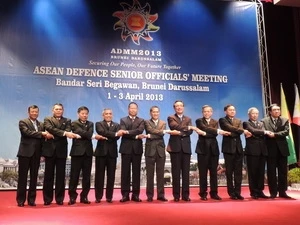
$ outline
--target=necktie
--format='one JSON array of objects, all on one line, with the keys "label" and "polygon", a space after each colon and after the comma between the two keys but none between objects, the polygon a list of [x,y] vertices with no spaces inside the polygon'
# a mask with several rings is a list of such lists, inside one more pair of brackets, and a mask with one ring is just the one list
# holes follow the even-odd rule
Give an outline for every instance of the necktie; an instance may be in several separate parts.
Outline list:
[{"label": "necktie", "polygon": [[110,127],[111,122],[107,122],[108,127]]},{"label": "necktie", "polygon": [[36,121],[33,121],[33,124],[36,131],[38,131],[38,129]]}]

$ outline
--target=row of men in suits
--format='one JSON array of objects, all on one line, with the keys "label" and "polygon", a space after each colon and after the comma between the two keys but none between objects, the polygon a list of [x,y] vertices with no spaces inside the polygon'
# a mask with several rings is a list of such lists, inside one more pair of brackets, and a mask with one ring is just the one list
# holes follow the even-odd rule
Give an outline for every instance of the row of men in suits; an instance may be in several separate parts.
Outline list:
[{"label": "row of men in suits", "polygon": [[[192,126],[191,118],[184,115],[184,103],[178,99],[173,105],[175,114],[168,117],[168,123],[170,130],[166,130],[166,122],[159,119],[159,108],[155,106],[151,107],[150,112],[151,119],[145,121],[137,116],[138,110],[138,105],[132,101],[128,107],[128,116],[121,119],[119,124],[112,121],[112,109],[103,110],[103,121],[96,123],[96,135],[93,131],[93,123],[88,120],[88,107],[82,107],[78,109],[78,120],[72,122],[63,116],[63,104],[55,104],[52,110],[53,116],[45,118],[44,124],[38,121],[38,106],[30,106],[28,110],[29,118],[20,121],[21,141],[18,154],[19,160],[19,178],[17,194],[17,204],[23,207],[26,200],[26,189],[27,173],[30,169],[30,184],[27,199],[29,205],[34,206],[36,194],[36,179],[41,155],[45,157],[45,174],[43,191],[44,205],[50,205],[54,198],[58,206],[63,204],[65,189],[65,166],[67,154],[67,138],[72,138],[73,142],[71,150],[71,171],[69,187],[69,205],[76,204],[77,194],[76,190],[81,170],[83,175],[80,203],[90,204],[87,196],[90,189],[90,177],[93,153],[92,138],[99,140],[95,151],[96,161],[95,193],[96,203],[100,202],[103,196],[104,176],[106,169],[107,173],[106,202],[112,202],[117,153],[117,140],[122,137],[120,148],[122,165],[121,172],[121,189],[122,197],[121,202],[125,202],[130,200],[129,194],[132,193],[131,200],[139,203],[141,157],[143,152],[142,139],[146,138],[145,151],[147,179],[147,201],[153,201],[154,191],[154,170],[156,166],[157,182],[157,199],[165,202],[163,179],[165,159],[165,151],[164,134],[171,134],[167,148],[170,154],[172,167],[172,179],[174,201],[179,201],[180,197],[185,201],[190,201],[189,194],[189,170],[191,151],[190,136],[194,130],[199,136],[196,148],[200,178],[200,190],[199,194],[202,200],[207,200],[207,172],[210,171],[210,198],[217,200],[221,200],[217,190],[217,168],[219,156],[219,151],[216,136],[219,134],[223,135],[222,150],[225,160],[228,195],[233,199],[243,199],[241,192],[243,152],[240,137],[241,133],[246,135],[246,149],[250,190],[252,198],[267,197],[262,193],[263,187],[264,163],[268,158],[268,178],[271,197],[276,197],[278,191],[280,197],[287,197],[286,192],[286,163],[288,152],[285,136],[288,132],[289,125],[286,119],[280,117],[280,107],[276,105],[270,106],[270,117],[265,118],[263,122],[258,122],[258,110],[254,108],[249,109],[249,121],[243,123],[235,117],[235,109],[233,105],[224,106],[226,117],[219,119],[220,129],[217,121],[211,118],[213,112],[211,107],[207,105],[202,108],[203,117],[196,120],[196,126]],[[270,122],[273,118],[277,118],[276,125]],[[53,187],[55,177],[55,198]],[[278,181],[277,183],[276,169],[278,169]],[[145,128],[147,134],[142,134]],[[182,186],[180,182],[180,176],[182,180]]]}]

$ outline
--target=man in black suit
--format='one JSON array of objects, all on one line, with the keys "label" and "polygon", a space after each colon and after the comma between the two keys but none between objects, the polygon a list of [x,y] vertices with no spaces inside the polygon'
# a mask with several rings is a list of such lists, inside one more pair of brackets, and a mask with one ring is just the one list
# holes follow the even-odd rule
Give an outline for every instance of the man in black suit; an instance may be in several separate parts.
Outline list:
[{"label": "man in black suit", "polygon": [[74,137],[70,153],[71,159],[71,168],[68,194],[70,199],[68,203],[70,205],[76,204],[76,199],[78,195],[76,191],[79,179],[80,173],[82,170],[82,190],[80,194],[80,203],[89,204],[91,203],[88,199],[88,194],[90,190],[90,182],[92,162],[93,152],[92,138],[96,139],[100,137],[93,134],[94,129],[93,122],[88,121],[89,108],[82,106],[77,109],[78,116],[78,120],[73,121],[71,124],[71,128],[73,133],[78,135],[76,139]]},{"label": "man in black suit", "polygon": [[218,194],[217,170],[219,159],[219,150],[218,143],[216,138],[218,134],[224,135],[228,135],[231,133],[218,129],[218,122],[212,118],[213,110],[209,105],[204,105],[202,108],[203,117],[196,120],[196,131],[198,134],[198,141],[196,146],[196,150],[198,162],[199,175],[200,179],[200,191],[199,193],[201,200],[207,201],[207,175],[209,170],[210,186],[210,198],[217,200],[221,200],[221,198]]},{"label": "man in black suit", "polygon": [[222,145],[222,151],[224,155],[225,163],[226,170],[225,170],[227,185],[227,191],[231,199],[235,200],[240,199],[238,200],[243,200],[244,198],[241,194],[242,175],[243,161],[243,151],[242,144],[240,136],[241,134],[245,134],[247,138],[252,135],[249,131],[243,129],[242,124],[242,120],[235,118],[236,111],[234,105],[229,104],[224,107],[224,111],[226,115],[225,117],[219,119],[220,128],[225,131],[231,132],[229,136],[223,136]]},{"label": "man in black suit", "polygon": [[265,141],[265,134],[269,133],[266,131],[262,122],[258,121],[259,112],[257,108],[251,107],[248,111],[249,120],[244,122],[243,123],[243,128],[249,131],[253,136],[246,138],[246,144],[245,151],[247,166],[250,195],[253,199],[264,198],[268,198],[263,192],[264,188],[264,184],[265,166],[267,154],[267,149]]},{"label": "man in black suit", "polygon": [[190,166],[191,148],[191,144],[190,135],[192,134],[193,130],[191,119],[190,117],[183,115],[184,111],[184,104],[182,100],[176,100],[173,105],[174,111],[175,109],[175,114],[168,117],[168,125],[171,130],[170,135],[168,146],[168,150],[170,154],[171,161],[172,177],[173,196],[175,202],[178,202],[180,198],[180,176],[182,179],[182,189],[181,194],[182,200],[186,201],[190,201],[189,194],[189,178]]},{"label": "man in black suit", "polygon": [[28,107],[28,118],[19,121],[19,128],[21,135],[21,137],[18,154],[17,153],[18,161],[18,180],[17,193],[16,200],[19,207],[23,207],[26,200],[26,191],[27,183],[28,171],[30,171],[30,181],[29,188],[27,196],[28,206],[36,206],[35,202],[36,196],[36,189],[37,183],[38,169],[40,164],[40,160],[42,148],[42,143],[44,139],[50,139],[54,137],[46,131],[44,131],[44,127],[42,123],[37,120],[39,113],[39,109],[37,105],[33,105]]},{"label": "man in black suit", "polygon": [[45,158],[45,169],[43,189],[43,193],[44,205],[50,205],[53,200],[53,191],[54,177],[56,178],[55,183],[55,200],[58,205],[63,205],[64,198],[65,194],[65,171],[68,146],[67,138],[77,138],[77,135],[71,132],[71,120],[67,118],[63,117],[63,105],[60,103],[55,103],[52,109],[53,116],[44,118],[44,124],[45,130],[55,137],[44,142],[42,150],[42,154]]},{"label": "man in black suit", "polygon": [[105,108],[102,113],[103,121],[96,123],[96,130],[98,134],[101,138],[98,140],[97,145],[94,156],[96,157],[95,174],[95,193],[96,203],[100,203],[103,195],[105,172],[106,171],[107,178],[106,185],[106,200],[108,203],[112,203],[115,178],[116,165],[118,154],[118,146],[117,141],[120,137],[116,135],[120,129],[120,125],[112,121],[113,113],[111,109]]},{"label": "man in black suit", "polygon": [[145,158],[146,166],[147,182],[146,193],[148,202],[152,202],[154,194],[154,172],[156,168],[157,197],[157,200],[164,201],[169,201],[165,198],[164,185],[164,170],[166,157],[165,150],[165,145],[163,137],[165,133],[168,133],[168,130],[166,130],[166,122],[159,119],[160,111],[157,105],[150,108],[150,113],[151,119],[145,121],[145,128],[147,136],[145,147]]},{"label": "man in black suit", "polygon": [[130,200],[129,195],[130,191],[131,175],[132,171],[132,195],[131,200],[137,202],[141,202],[141,199],[139,198],[140,190],[140,181],[141,159],[143,151],[143,144],[142,139],[146,137],[143,133],[144,129],[144,119],[137,117],[138,110],[138,106],[136,102],[131,102],[128,106],[128,116],[121,118],[120,123],[121,130],[119,130],[117,135],[122,137],[121,143],[119,151],[121,154],[121,190],[122,198],[119,202],[125,202]]},{"label": "man in black suit", "polygon": [[[280,117],[281,111],[280,106],[276,104],[272,104],[268,109],[270,115],[262,120],[264,124],[265,129],[270,131],[267,135],[266,142],[268,151],[267,164],[267,168],[268,184],[271,198],[276,198],[278,192],[279,192],[279,197],[290,199],[288,198],[292,198],[286,194],[287,186],[287,158],[289,154],[288,144],[286,138],[289,133],[289,120],[286,118]],[[278,173],[278,178],[276,177]]]}]

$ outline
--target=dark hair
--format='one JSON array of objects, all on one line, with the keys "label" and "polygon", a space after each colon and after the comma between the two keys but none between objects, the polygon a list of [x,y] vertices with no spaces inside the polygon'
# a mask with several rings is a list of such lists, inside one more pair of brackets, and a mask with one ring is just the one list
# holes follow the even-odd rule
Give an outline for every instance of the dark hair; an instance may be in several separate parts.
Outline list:
[{"label": "dark hair", "polygon": [[271,104],[268,108],[268,111],[271,112],[274,106],[275,107],[279,107],[280,109],[280,106],[276,103]]},{"label": "dark hair", "polygon": [[128,108],[133,104],[137,106],[138,109],[138,104],[134,102],[130,102],[128,106]]},{"label": "dark hair", "polygon": [[173,108],[175,108],[175,104],[178,102],[181,102],[183,105],[184,107],[184,102],[181,100],[176,100],[173,105]]},{"label": "dark hair", "polygon": [[64,108],[62,103],[55,103],[52,108],[54,108],[54,106],[61,106],[63,110]]},{"label": "dark hair", "polygon": [[78,108],[77,113],[79,113],[84,110],[88,110],[86,111],[89,112],[89,110],[86,106],[82,106]]},{"label": "dark hair", "polygon": [[28,112],[30,112],[30,109],[39,109],[37,105],[32,105],[28,107]]},{"label": "dark hair", "polygon": [[152,112],[154,108],[158,108],[156,109],[160,110],[158,106],[153,106],[150,108],[150,112]]},{"label": "dark hair", "polygon": [[224,112],[225,111],[230,107],[233,106],[233,107],[235,106],[231,104],[227,104],[224,108]]}]

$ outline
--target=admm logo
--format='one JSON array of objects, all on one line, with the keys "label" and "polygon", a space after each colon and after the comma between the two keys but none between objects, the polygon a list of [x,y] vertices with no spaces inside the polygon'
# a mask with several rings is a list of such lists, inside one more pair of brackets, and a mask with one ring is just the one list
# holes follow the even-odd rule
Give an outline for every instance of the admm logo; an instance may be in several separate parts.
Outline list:
[{"label": "admm logo", "polygon": [[136,45],[140,45],[140,37],[147,41],[151,41],[154,39],[150,36],[150,32],[157,32],[159,29],[159,27],[152,24],[158,19],[158,14],[150,14],[151,7],[147,2],[143,8],[138,0],[133,0],[133,4],[129,5],[128,3],[122,2],[119,4],[123,7],[123,11],[117,11],[113,13],[113,16],[120,19],[114,25],[114,30],[122,29],[121,36],[122,40],[124,41],[130,36],[132,40]]}]

